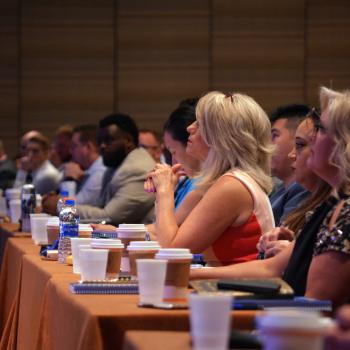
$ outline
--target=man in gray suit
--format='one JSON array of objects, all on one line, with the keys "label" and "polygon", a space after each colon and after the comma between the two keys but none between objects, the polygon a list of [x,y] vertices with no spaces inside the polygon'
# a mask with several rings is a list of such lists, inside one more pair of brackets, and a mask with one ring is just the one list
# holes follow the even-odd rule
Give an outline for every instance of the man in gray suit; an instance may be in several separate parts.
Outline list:
[{"label": "man in gray suit", "polygon": [[138,129],[133,119],[127,115],[121,114],[113,114],[104,118],[99,122],[98,137],[98,142],[104,165],[108,167],[103,178],[99,206],[83,205],[77,205],[80,218],[85,219],[109,219],[113,224],[128,223],[147,223],[152,221],[154,198],[144,191],[143,185],[149,171],[154,167],[155,163],[151,156],[143,149],[138,147]]}]

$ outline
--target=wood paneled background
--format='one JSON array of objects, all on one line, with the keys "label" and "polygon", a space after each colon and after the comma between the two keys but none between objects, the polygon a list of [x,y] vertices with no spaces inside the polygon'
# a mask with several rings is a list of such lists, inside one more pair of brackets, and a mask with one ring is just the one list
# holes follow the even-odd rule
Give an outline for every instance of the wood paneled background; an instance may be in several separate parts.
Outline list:
[{"label": "wood paneled background", "polygon": [[51,136],[56,128],[65,123],[77,124],[96,122],[102,117],[114,111],[128,113],[134,117],[140,126],[161,130],[163,122],[181,99],[199,95],[209,90],[242,91],[252,95],[269,113],[276,105],[299,101],[317,105],[317,88],[324,84],[339,89],[350,88],[350,0],[340,0],[162,0],[0,0],[0,135],[10,156],[16,154],[19,134],[30,129],[37,129]]}]

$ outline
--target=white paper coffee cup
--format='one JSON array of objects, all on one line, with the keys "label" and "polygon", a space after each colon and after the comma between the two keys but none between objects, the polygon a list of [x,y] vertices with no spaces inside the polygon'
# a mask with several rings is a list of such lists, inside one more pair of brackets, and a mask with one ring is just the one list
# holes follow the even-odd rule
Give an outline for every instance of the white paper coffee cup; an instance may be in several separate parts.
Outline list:
[{"label": "white paper coffee cup", "polygon": [[188,290],[187,289],[189,280],[190,266],[192,259],[193,255],[191,254],[189,249],[181,248],[161,248],[155,256],[156,259],[166,260],[168,261],[164,291],[164,300],[180,300],[182,301],[187,299]]},{"label": "white paper coffee cup", "polygon": [[90,224],[79,224],[79,237],[89,238],[93,237],[92,236],[93,229]]},{"label": "white paper coffee cup", "polygon": [[50,217],[46,224],[46,228],[48,240],[48,244],[53,244],[59,237],[59,231],[60,233],[59,224],[59,219],[57,216],[53,216],[51,217]]},{"label": "white paper coffee cup", "polygon": [[127,246],[129,245],[131,241],[144,241],[146,236],[146,230],[144,225],[136,224],[121,224],[117,229],[117,233],[118,237],[124,245],[123,256],[122,254],[121,269],[122,271],[128,273],[130,272],[130,268],[129,255],[127,250]]},{"label": "white paper coffee cup", "polygon": [[106,279],[114,279],[118,278],[120,272],[122,252],[123,252],[124,246],[119,239],[93,239],[91,242],[91,247],[94,249],[108,249],[108,254],[106,272]]},{"label": "white paper coffee cup", "polygon": [[131,241],[127,248],[128,252],[129,252],[130,270],[130,275],[135,276],[137,276],[137,270],[136,259],[154,259],[156,254],[159,250],[161,248],[158,242],[156,241]]}]

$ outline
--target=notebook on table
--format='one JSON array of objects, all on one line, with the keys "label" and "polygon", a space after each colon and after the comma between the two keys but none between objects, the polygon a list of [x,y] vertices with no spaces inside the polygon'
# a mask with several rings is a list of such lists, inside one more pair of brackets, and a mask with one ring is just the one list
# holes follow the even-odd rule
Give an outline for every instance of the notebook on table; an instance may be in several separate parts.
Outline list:
[{"label": "notebook on table", "polygon": [[114,281],[83,281],[79,282],[71,283],[69,287],[70,291],[75,294],[138,294],[138,283],[134,280],[130,280],[122,278]]}]

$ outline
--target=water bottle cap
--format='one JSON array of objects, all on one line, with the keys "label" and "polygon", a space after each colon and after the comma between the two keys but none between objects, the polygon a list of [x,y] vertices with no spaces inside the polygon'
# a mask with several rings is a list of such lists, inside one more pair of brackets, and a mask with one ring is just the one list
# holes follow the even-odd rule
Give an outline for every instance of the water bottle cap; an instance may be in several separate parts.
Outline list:
[{"label": "water bottle cap", "polygon": [[66,205],[70,206],[74,206],[75,204],[75,200],[73,199],[66,199],[65,202]]},{"label": "water bottle cap", "polygon": [[68,197],[69,196],[69,192],[64,190],[60,191],[60,196],[63,197]]}]

